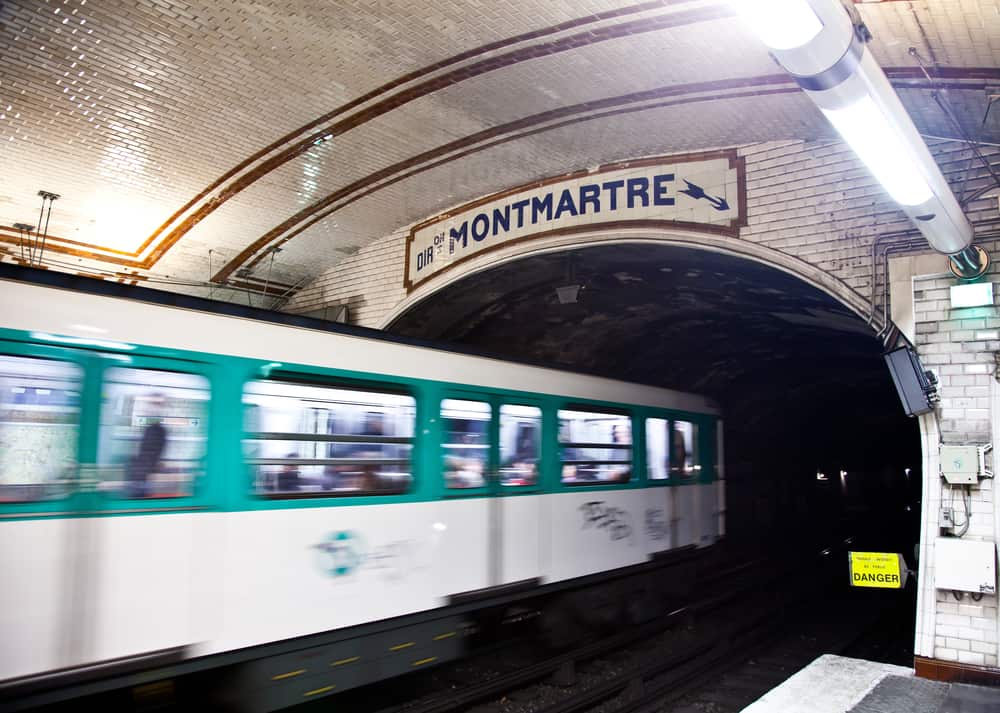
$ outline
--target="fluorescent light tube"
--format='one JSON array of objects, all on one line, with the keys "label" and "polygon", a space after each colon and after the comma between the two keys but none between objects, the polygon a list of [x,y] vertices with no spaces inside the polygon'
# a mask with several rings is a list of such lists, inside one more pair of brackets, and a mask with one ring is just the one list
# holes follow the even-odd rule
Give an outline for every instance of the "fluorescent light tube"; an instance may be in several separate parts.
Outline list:
[{"label": "fluorescent light tube", "polygon": [[897,203],[907,206],[921,205],[933,197],[932,189],[924,178],[915,159],[896,130],[890,125],[887,119],[871,97],[865,96],[840,109],[820,109]]},{"label": "fluorescent light tube", "polygon": [[764,43],[775,50],[787,50],[805,45],[819,34],[823,26],[817,15],[805,0],[733,0],[732,4]]}]

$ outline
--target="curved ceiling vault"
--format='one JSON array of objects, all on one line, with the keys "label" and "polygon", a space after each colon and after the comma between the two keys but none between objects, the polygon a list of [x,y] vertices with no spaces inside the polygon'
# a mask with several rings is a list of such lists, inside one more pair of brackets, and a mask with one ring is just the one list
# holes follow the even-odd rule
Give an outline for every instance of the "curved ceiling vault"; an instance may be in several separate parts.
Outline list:
[{"label": "curved ceiling vault", "polygon": [[[57,192],[45,257],[48,267],[128,280],[167,280],[168,288],[205,295],[209,283],[286,295],[358,248],[451,206],[518,184],[624,158],[775,140],[831,138],[830,128],[720,0],[585,1],[565,5],[521,0],[469,9],[460,3],[342,2],[321,8],[307,1],[222,0],[210,3],[64,0],[11,0],[0,5],[0,147],[0,256],[7,261],[25,260],[16,223],[38,223],[38,189]],[[942,92],[965,129],[985,140],[1000,141],[1000,111],[983,123],[988,97],[984,89],[1000,82],[993,49],[1000,40],[1000,8],[993,2],[938,0],[934,3],[884,1],[857,4],[875,37],[872,48],[923,132],[943,137],[957,132],[932,95]],[[928,74],[907,51],[916,47]]]}]

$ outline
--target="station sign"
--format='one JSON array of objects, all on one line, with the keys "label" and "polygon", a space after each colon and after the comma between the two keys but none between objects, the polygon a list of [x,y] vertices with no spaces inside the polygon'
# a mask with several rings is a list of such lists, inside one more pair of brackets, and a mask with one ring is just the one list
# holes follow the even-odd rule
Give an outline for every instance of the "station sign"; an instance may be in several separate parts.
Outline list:
[{"label": "station sign", "polygon": [[902,589],[905,585],[908,572],[902,554],[896,553],[856,552],[849,552],[849,569],[851,586],[893,589]]},{"label": "station sign", "polygon": [[516,243],[551,236],[584,232],[592,229],[641,228],[683,229],[737,236],[741,226],[746,224],[745,170],[743,160],[733,149],[705,153],[637,159],[554,177],[494,194],[457,208],[412,227],[406,243],[405,288],[409,290],[469,258]]}]

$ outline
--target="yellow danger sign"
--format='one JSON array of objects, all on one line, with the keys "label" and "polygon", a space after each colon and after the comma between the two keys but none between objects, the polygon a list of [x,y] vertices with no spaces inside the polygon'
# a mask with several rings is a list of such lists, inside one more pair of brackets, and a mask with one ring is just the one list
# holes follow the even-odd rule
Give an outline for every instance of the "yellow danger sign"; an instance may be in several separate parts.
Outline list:
[{"label": "yellow danger sign", "polygon": [[902,555],[897,553],[849,552],[850,574],[851,585],[858,587],[868,587],[898,589],[902,588],[905,584],[907,572]]}]

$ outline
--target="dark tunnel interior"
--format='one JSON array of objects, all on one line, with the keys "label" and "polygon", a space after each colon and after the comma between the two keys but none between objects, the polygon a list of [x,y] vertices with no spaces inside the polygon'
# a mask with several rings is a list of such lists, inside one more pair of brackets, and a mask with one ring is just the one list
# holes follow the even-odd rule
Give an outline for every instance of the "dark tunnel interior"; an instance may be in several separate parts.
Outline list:
[{"label": "dark tunnel interior", "polygon": [[791,530],[823,536],[877,522],[883,526],[872,547],[912,552],[918,533],[921,452],[917,422],[904,413],[873,328],[834,298],[789,273],[740,257],[684,247],[623,243],[527,257],[462,279],[419,303],[389,326],[390,332],[462,345],[509,358],[711,396],[721,405],[725,421],[728,532],[730,537],[786,537]]}]

